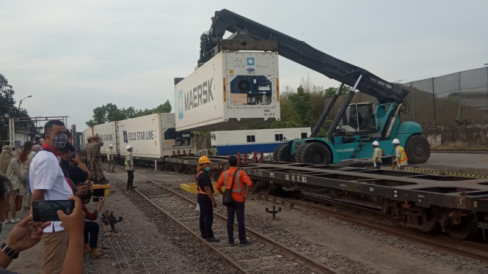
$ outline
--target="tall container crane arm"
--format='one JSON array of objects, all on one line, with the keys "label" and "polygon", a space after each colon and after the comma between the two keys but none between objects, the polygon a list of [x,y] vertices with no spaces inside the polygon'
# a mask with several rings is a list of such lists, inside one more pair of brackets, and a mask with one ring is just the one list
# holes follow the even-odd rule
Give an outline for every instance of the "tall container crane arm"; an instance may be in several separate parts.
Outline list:
[{"label": "tall container crane arm", "polygon": [[401,103],[408,94],[408,90],[404,89],[401,85],[391,83],[362,68],[356,66],[331,56],[310,46],[306,43],[244,17],[225,9],[217,11],[212,19],[212,24],[208,34],[204,33],[201,38],[201,48],[200,53],[199,66],[212,58],[215,53],[215,48],[222,39],[226,31],[233,33],[243,33],[255,40],[277,41],[278,54],[293,61],[349,86],[353,87],[361,74],[362,78],[357,87],[361,92],[373,96],[381,103]]}]

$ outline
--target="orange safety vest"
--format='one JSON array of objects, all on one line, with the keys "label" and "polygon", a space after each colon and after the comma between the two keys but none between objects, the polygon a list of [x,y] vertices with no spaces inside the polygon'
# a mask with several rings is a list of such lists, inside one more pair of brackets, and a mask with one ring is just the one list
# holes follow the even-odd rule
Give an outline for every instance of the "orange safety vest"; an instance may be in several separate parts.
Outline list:
[{"label": "orange safety vest", "polygon": [[198,172],[195,178],[195,182],[198,190],[198,194],[209,195],[199,186],[198,182],[198,178],[203,172],[202,170]]},{"label": "orange safety vest", "polygon": [[404,162],[408,160],[405,152],[404,148],[400,146],[397,146],[396,150],[400,150],[401,154],[401,155],[400,159],[396,160],[399,162],[397,163],[401,163]]},{"label": "orange safety vest", "polygon": [[[236,171],[235,178],[235,182],[232,191],[232,199],[238,202],[245,202],[244,193],[245,193],[245,189],[240,179],[239,173],[242,171],[238,169]],[[224,171],[225,188],[229,190],[232,185],[233,177],[235,176],[226,176],[228,175],[228,171]]]}]

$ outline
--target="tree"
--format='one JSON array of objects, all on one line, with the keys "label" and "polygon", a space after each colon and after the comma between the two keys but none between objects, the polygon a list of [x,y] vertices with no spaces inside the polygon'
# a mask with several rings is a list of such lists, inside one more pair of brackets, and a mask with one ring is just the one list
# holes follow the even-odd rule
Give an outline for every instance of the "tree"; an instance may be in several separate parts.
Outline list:
[{"label": "tree", "polygon": [[[12,98],[15,93],[12,86],[8,82],[4,75],[0,74],[0,137],[3,142],[7,142],[9,137],[8,134],[9,117],[29,117],[26,110],[19,110],[15,105],[16,101]],[[16,127],[18,130],[29,131],[35,133],[35,127],[30,123],[23,122],[21,123],[16,123]]]},{"label": "tree", "polygon": [[168,99],[164,104],[159,105],[155,110],[156,113],[170,113],[172,109],[171,105]]},{"label": "tree", "polygon": [[157,113],[167,113],[171,112],[171,105],[168,99],[166,102],[153,109],[138,110],[133,107],[119,109],[115,104],[109,103],[100,107],[95,108],[93,111],[93,118],[85,123],[89,127],[108,122],[118,121],[133,118],[152,114]]}]

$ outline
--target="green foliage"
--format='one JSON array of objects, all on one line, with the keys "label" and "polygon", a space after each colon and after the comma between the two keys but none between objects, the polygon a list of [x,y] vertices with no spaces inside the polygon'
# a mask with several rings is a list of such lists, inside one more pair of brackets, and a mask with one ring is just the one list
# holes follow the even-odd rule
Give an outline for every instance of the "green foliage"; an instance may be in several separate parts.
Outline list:
[{"label": "green foliage", "polygon": [[[16,101],[12,98],[15,93],[12,86],[9,84],[7,79],[0,73],[0,137],[2,142],[8,141],[8,131],[9,117],[28,117],[28,114],[26,110],[19,110],[15,105]],[[17,130],[22,130],[24,131],[36,129],[32,127],[32,123],[21,122],[17,122],[15,125]]]},{"label": "green foliage", "polygon": [[102,124],[107,122],[118,121],[138,117],[152,114],[157,113],[167,113],[171,112],[171,105],[168,99],[166,102],[153,109],[136,110],[134,107],[131,107],[119,109],[115,104],[109,103],[100,107],[95,108],[93,111],[93,119],[86,122],[86,125],[90,127],[95,125]]}]

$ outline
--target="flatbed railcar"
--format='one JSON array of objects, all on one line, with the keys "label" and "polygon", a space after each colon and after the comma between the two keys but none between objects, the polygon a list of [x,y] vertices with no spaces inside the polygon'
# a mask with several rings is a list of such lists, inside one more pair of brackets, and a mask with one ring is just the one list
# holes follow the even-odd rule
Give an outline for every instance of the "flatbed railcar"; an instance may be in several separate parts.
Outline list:
[{"label": "flatbed railcar", "polygon": [[[284,187],[290,189],[311,191],[338,200],[367,204],[381,212],[394,218],[403,226],[416,229],[425,232],[431,232],[440,229],[452,237],[461,240],[473,239],[479,229],[484,229],[488,227],[488,179],[445,175],[429,174],[405,171],[382,170],[334,165],[318,165],[298,163],[258,163],[250,162],[246,165],[240,165],[251,177],[256,186],[265,186]],[[194,172],[197,165],[198,157],[184,157],[182,158],[168,158],[165,165],[175,171]],[[212,158],[211,174],[215,179],[227,166],[226,157]]]}]

